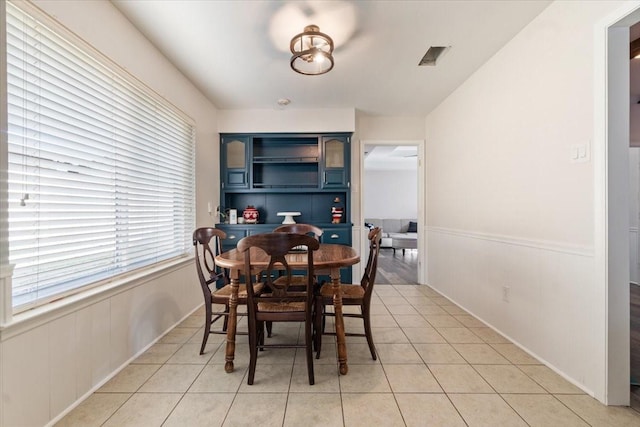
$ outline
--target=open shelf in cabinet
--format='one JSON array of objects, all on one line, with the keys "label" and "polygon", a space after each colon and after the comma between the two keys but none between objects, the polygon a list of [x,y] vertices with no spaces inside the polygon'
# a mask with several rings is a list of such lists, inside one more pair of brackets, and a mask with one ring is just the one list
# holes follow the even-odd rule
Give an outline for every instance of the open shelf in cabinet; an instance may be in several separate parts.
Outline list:
[{"label": "open shelf in cabinet", "polygon": [[271,137],[257,137],[253,139],[253,163],[319,163],[320,155],[320,148],[317,137],[297,137],[293,138]]},{"label": "open shelf in cabinet", "polygon": [[[277,224],[282,222],[282,217],[277,216],[278,212],[288,211],[301,212],[301,216],[297,217],[295,222],[316,224],[321,223],[331,223],[332,219],[331,209],[337,196],[344,202],[347,196],[347,192],[310,192],[302,190],[298,192],[292,192],[287,189],[270,192],[242,192],[226,193],[223,202],[224,208],[236,208],[240,217],[245,207],[250,205],[259,210],[259,223],[270,223]],[[347,223],[346,218],[350,218],[347,204],[345,206],[343,223]]]},{"label": "open shelf in cabinet", "polygon": [[292,163],[284,165],[279,163],[253,163],[253,188],[317,188],[319,184],[319,172],[318,163]]}]

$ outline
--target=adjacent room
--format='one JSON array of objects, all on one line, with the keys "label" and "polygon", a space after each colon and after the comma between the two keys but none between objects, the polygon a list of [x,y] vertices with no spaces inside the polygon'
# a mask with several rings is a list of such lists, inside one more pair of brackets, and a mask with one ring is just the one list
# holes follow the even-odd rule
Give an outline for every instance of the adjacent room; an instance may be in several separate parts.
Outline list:
[{"label": "adjacent room", "polygon": [[[401,145],[397,142],[392,141],[387,144],[364,144],[363,206],[365,226],[373,227],[378,226],[382,228],[381,252],[378,267],[377,283],[402,283],[417,284],[417,241],[418,195],[422,188],[418,189],[418,152],[417,145]],[[415,231],[409,231],[411,222],[415,223]]]},{"label": "adjacent room", "polygon": [[0,426],[191,426],[546,425],[640,426],[638,340],[638,235],[640,180],[637,128],[640,1],[598,0],[348,1],[0,0],[0,100]]}]

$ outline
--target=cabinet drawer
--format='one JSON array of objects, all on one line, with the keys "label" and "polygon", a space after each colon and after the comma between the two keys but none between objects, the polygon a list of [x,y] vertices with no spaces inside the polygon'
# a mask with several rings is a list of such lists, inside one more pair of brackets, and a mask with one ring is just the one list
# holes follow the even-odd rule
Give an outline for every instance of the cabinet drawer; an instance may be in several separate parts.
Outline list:
[{"label": "cabinet drawer", "polygon": [[329,243],[350,245],[351,241],[351,229],[349,228],[340,229],[334,228],[325,228],[322,235],[321,239],[323,243]]}]

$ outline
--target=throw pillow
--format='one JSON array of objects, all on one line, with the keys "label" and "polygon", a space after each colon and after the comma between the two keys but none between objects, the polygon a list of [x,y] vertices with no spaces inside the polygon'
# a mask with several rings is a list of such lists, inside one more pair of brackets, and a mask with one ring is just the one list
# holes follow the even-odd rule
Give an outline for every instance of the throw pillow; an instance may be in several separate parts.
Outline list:
[{"label": "throw pillow", "polygon": [[408,227],[407,232],[417,232],[417,223],[415,222],[409,222],[409,226]]}]

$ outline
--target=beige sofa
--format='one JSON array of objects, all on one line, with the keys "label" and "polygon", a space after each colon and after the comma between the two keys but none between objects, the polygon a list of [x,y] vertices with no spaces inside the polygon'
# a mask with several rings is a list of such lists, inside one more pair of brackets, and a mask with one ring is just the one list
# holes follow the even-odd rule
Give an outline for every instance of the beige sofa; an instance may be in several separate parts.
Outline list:
[{"label": "beige sofa", "polygon": [[[381,247],[391,248],[394,249],[394,254],[396,249],[402,249],[404,254],[405,249],[417,249],[417,219],[393,219],[365,218],[365,225],[369,225],[372,227],[382,227],[382,232]],[[416,232],[410,231],[410,225],[415,225]]]}]

